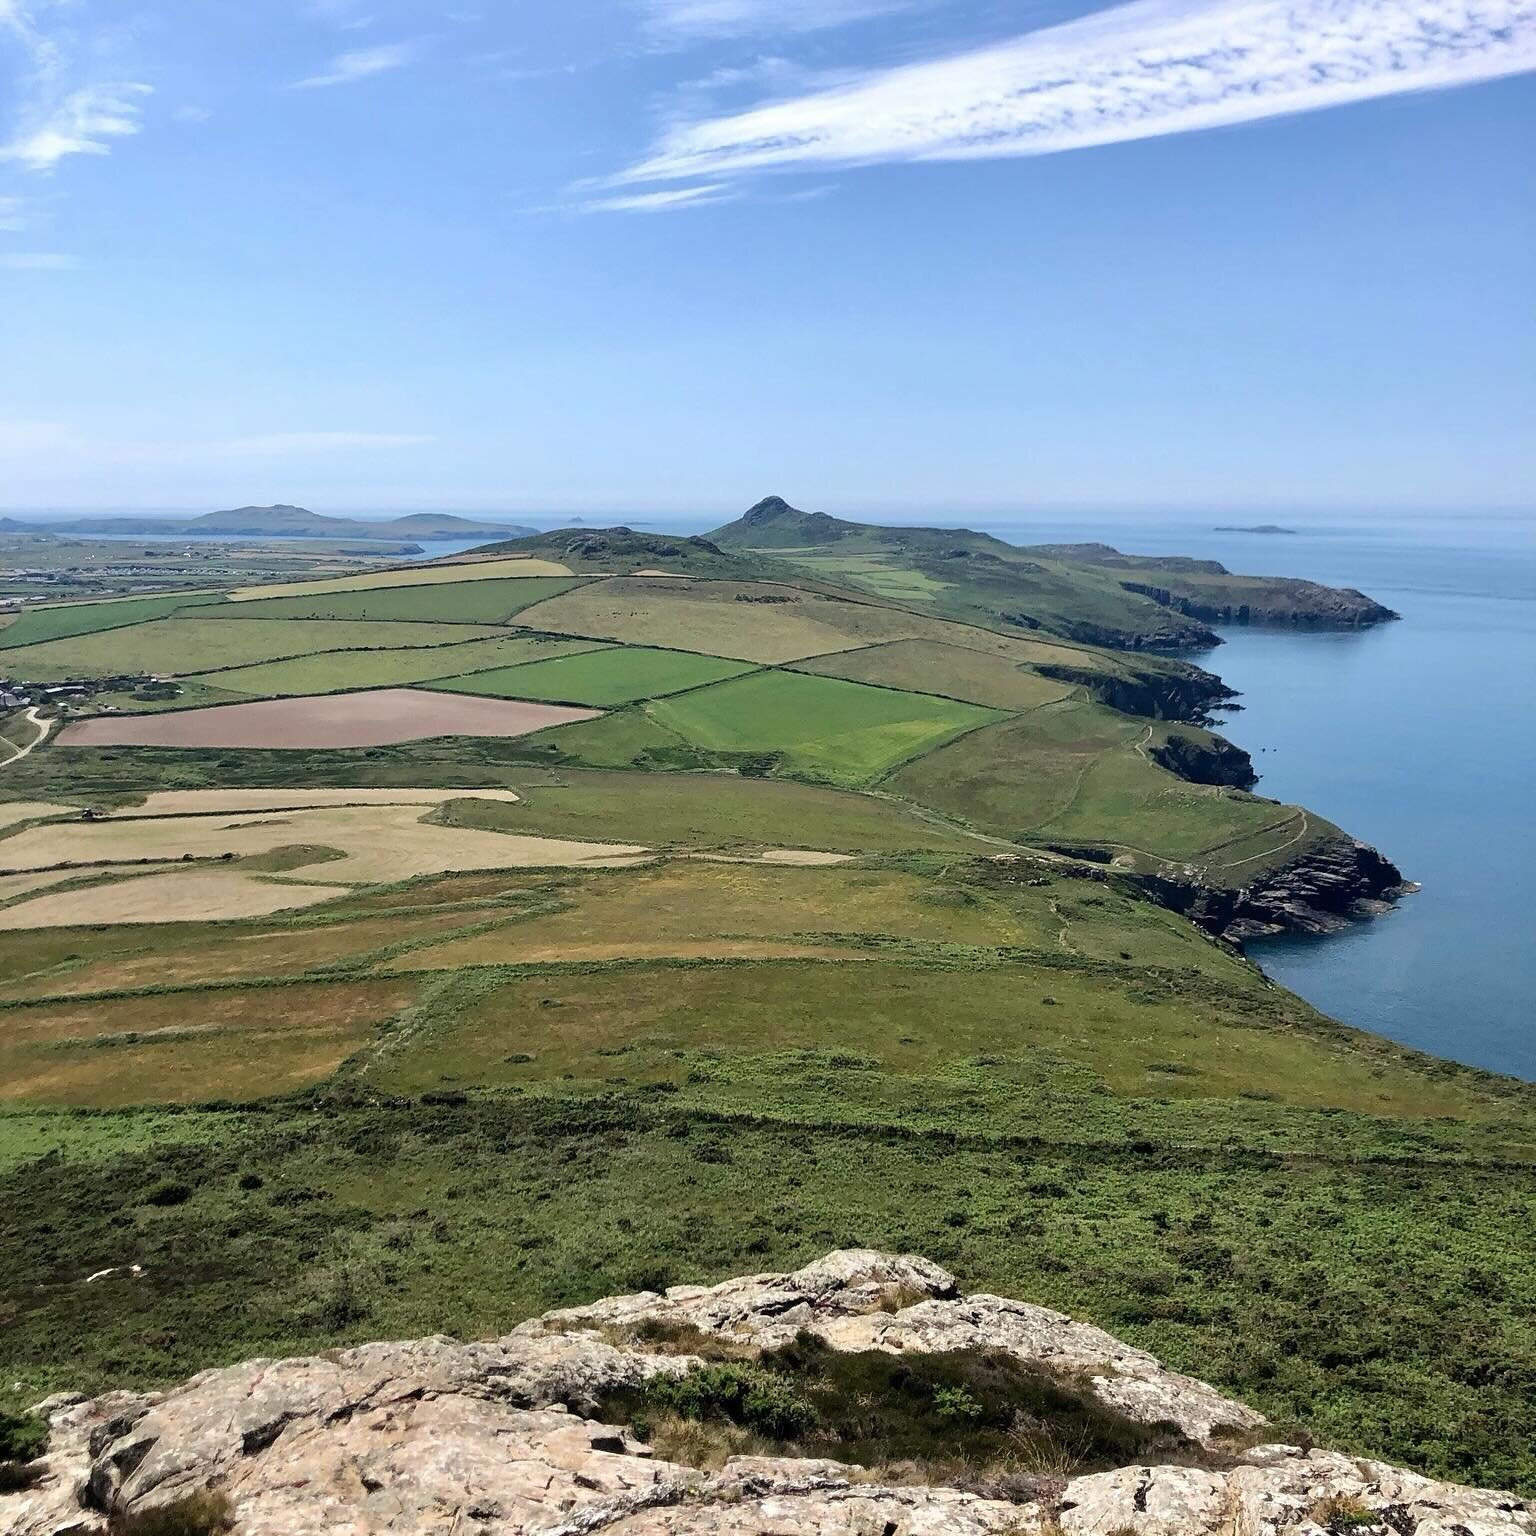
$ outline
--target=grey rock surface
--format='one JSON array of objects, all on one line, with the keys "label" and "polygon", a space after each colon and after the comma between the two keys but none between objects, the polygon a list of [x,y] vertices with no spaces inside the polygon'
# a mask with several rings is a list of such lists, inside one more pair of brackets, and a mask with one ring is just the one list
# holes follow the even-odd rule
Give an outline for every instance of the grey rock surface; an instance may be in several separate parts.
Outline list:
[{"label": "grey rock surface", "polygon": [[[617,1298],[532,1319],[497,1341],[466,1344],[444,1337],[375,1344],[294,1360],[257,1360],[203,1373],[164,1393],[51,1398],[42,1406],[52,1430],[32,1488],[0,1497],[0,1536],[95,1536],[112,1517],[154,1510],[211,1488],[227,1497],[238,1536],[357,1536],[377,1532],[480,1536],[578,1536],[591,1532],[683,1536],[709,1531],[751,1536],[973,1536],[1132,1532],[1147,1536],[1312,1536],[1331,1530],[1328,1501],[1349,1512],[1352,1532],[1399,1536],[1536,1536],[1536,1511],[1509,1495],[1445,1484],[1384,1464],[1286,1445],[1253,1445],[1265,1426],[1261,1415],[1098,1329],[1045,1308],[987,1295],[961,1296],[950,1274],[925,1259],[847,1249],[797,1271]],[[935,1486],[810,1457],[735,1457],[715,1472],[660,1459],[628,1429],[589,1416],[603,1393],[697,1364],[696,1356],[652,1352],[632,1340],[647,1321],[768,1348],[809,1330],[835,1349],[915,1353],[984,1347],[1070,1374],[1131,1419],[1172,1423],[1209,1450],[1208,1465],[1134,1465],[1058,1481],[1023,1503],[958,1487]]]}]

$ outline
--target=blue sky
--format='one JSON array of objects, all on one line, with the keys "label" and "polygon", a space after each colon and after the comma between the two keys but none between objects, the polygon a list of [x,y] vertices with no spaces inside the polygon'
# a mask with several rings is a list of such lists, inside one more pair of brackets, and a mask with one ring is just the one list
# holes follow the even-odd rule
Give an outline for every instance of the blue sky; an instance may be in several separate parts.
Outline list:
[{"label": "blue sky", "polygon": [[1107,8],[920,0],[466,0],[458,7],[417,0],[0,0],[0,506],[194,507],[285,500],[326,510],[428,507],[554,511],[733,510],[774,489],[803,505],[855,514],[1048,510],[1530,508],[1536,500],[1536,0],[1148,0]]}]

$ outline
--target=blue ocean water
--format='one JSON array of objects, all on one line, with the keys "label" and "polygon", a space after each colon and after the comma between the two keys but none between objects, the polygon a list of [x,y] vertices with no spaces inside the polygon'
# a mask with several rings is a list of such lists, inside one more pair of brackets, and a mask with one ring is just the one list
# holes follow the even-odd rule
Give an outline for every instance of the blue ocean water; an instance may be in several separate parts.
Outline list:
[{"label": "blue ocean water", "polygon": [[1262,940],[1249,951],[1270,975],[1337,1019],[1428,1051],[1527,1079],[1536,1079],[1536,921],[1529,892],[1536,856],[1536,525],[1529,518],[1399,518],[1366,525],[1297,526],[1296,536],[1216,534],[1210,525],[1013,525],[988,529],[1015,542],[1095,538],[1130,552],[1214,557],[1235,571],[1299,576],[1360,589],[1402,614],[1402,621],[1357,634],[1226,629],[1223,646],[1196,659],[1241,691],[1243,707],[1219,728],[1254,758],[1261,793],[1307,806],[1382,850],[1423,887],[1387,915],[1328,938]]},{"label": "blue ocean water", "polygon": [[[1263,794],[1304,805],[1382,850],[1423,888],[1385,915],[1328,937],[1257,941],[1249,953],[1275,979],[1344,1022],[1446,1057],[1536,1081],[1536,907],[1529,890],[1536,866],[1536,520],[1521,517],[1421,516],[1292,523],[1294,535],[1217,533],[1217,522],[1271,519],[1212,517],[1201,521],[977,520],[962,521],[1015,544],[1101,540],[1129,553],[1178,554],[1219,560],[1233,571],[1294,576],[1358,588],[1402,614],[1402,621],[1355,634],[1227,628],[1219,648],[1193,658],[1242,692],[1241,705],[1218,728],[1252,754]],[[675,518],[664,525],[675,532],[702,532],[707,520]]]}]

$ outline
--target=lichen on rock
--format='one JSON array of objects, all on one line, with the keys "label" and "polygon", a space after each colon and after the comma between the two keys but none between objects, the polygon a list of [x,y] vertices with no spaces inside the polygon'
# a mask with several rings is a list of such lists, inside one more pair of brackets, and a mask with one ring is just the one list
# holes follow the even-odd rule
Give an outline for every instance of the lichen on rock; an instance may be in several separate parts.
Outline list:
[{"label": "lichen on rock", "polygon": [[[21,1490],[0,1496],[0,1536],[90,1536],[213,1492],[237,1536],[442,1532],[444,1536],[688,1535],[712,1531],[747,1536],[990,1536],[1129,1531],[1148,1536],[1319,1536],[1330,1528],[1327,1510],[1350,1510],[1350,1529],[1402,1536],[1536,1536],[1536,1514],[1514,1496],[1442,1483],[1384,1464],[1263,1440],[1263,1416],[1106,1333],[1046,1308],[988,1295],[961,1295],[953,1277],[929,1260],[845,1249],[798,1270],[616,1298],[531,1319],[496,1341],[466,1344],[441,1336],[207,1371],[164,1393],[51,1398],[37,1409],[50,1423],[50,1443]],[[1127,1421],[1176,1427],[1186,1455],[1156,1462],[985,1489],[847,1464],[817,1453],[732,1457],[713,1471],[661,1458],[632,1427],[592,1417],[599,1401],[699,1367],[700,1356],[647,1347],[645,1334],[670,1330],[672,1338],[767,1352],[810,1339],[823,1351],[919,1357],[982,1350],[1069,1378]]]}]

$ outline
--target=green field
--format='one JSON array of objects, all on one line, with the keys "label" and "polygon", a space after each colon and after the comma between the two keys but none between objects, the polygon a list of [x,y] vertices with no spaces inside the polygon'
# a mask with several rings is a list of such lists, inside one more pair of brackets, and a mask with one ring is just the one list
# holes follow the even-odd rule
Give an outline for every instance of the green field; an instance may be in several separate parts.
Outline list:
[{"label": "green field", "polygon": [[793,670],[939,695],[1013,712],[1033,709],[1070,695],[1073,685],[1042,676],[1025,663],[1009,657],[927,640],[904,640],[794,663]]},{"label": "green field", "polygon": [[1293,811],[1233,789],[1188,783],[1159,766],[1145,752],[1159,731],[1092,702],[1068,700],[993,726],[910,763],[893,775],[886,788],[985,831],[1018,840],[1089,844],[1183,862],[1231,839],[1248,837],[1294,817]]},{"label": "green field", "polygon": [[759,673],[649,705],[646,712],[661,727],[708,751],[773,755],[790,771],[835,782],[862,784],[878,778],[896,764],[999,717],[997,712],[943,699],[786,672]]},{"label": "green field", "polygon": [[499,636],[460,643],[439,644],[413,649],[325,652],[216,673],[210,680],[221,689],[257,696],[304,695],[416,683],[541,660],[591,648],[598,643],[523,636]]},{"label": "green field", "polygon": [[884,640],[929,633],[930,621],[869,601],[852,601],[782,585],[693,579],[617,578],[592,583],[524,611],[517,622],[546,630],[620,640],[630,644],[678,648],[761,663],[782,662]]},{"label": "green field", "polygon": [[248,600],[228,605],[228,611],[218,616],[245,619],[317,619],[500,624],[519,611],[580,584],[575,578],[508,577],[437,584],[413,584],[354,591],[326,591],[315,594]]},{"label": "green field", "polygon": [[699,687],[753,670],[749,664],[683,652],[627,647],[602,650],[448,679],[437,686],[451,690],[511,698],[560,702],[606,708]]},{"label": "green field", "polygon": [[487,802],[456,802],[443,813],[444,821],[597,841],[637,840],[649,846],[734,851],[784,845],[836,851],[882,853],[907,850],[979,853],[995,849],[991,842],[921,816],[903,804],[828,787],[723,774],[667,774],[596,771],[562,766],[558,769],[523,768],[510,770],[509,783],[523,798],[518,806],[495,806]]},{"label": "green field", "polygon": [[[74,603],[28,609],[0,631],[0,648],[10,648],[122,628],[164,617],[184,608],[223,603],[223,593],[183,593],[91,603]],[[23,665],[20,659],[12,665]]]},{"label": "green field", "polygon": [[263,620],[166,618],[135,626],[28,645],[12,665],[27,680],[47,681],[133,673],[168,675],[208,671],[293,656],[345,649],[407,648],[454,644],[477,636],[472,628],[455,624],[387,623],[293,619],[278,623]]}]

